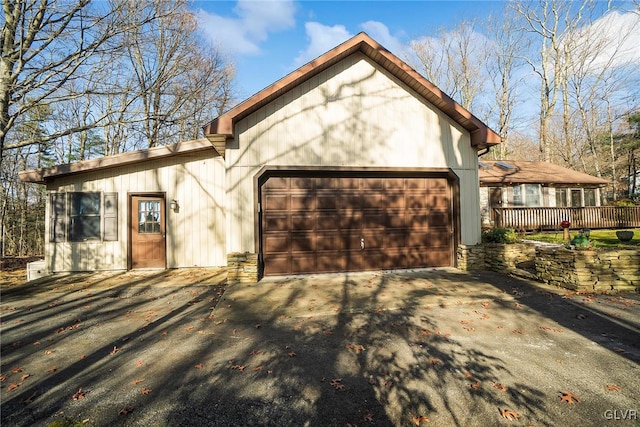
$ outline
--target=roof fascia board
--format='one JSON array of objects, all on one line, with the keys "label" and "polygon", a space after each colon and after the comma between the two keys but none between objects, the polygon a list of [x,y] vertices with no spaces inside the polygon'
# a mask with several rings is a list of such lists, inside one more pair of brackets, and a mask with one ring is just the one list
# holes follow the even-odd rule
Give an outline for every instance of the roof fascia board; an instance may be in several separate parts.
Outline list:
[{"label": "roof fascia board", "polygon": [[210,149],[215,149],[211,142],[207,139],[201,137],[200,139],[180,142],[176,144],[151,148],[88,160],[46,168],[36,169],[19,172],[18,176],[21,182],[30,182],[43,184],[55,178],[78,173],[93,171],[121,166],[151,160]]},{"label": "roof fascia board", "polygon": [[204,126],[205,135],[218,134],[233,137],[235,123],[273,100],[285,92],[311,78],[354,52],[359,51],[392,74],[404,83],[414,88],[415,83],[427,91],[417,91],[470,133],[471,145],[481,148],[501,143],[501,137],[476,117],[412,68],[365,33],[359,34],[289,74],[210,122]]}]

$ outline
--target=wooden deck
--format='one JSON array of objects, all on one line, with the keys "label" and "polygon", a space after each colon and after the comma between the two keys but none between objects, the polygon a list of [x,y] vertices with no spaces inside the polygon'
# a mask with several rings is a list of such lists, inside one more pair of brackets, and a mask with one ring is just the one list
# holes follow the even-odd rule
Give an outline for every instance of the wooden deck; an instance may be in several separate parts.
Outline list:
[{"label": "wooden deck", "polygon": [[561,221],[568,220],[571,224],[570,228],[608,229],[631,228],[640,227],[640,206],[625,207],[611,206],[600,206],[596,207],[581,207],[577,208],[563,207],[554,208],[550,207],[520,207],[492,208],[493,219],[495,227],[511,228],[524,231],[545,230],[561,230]]}]

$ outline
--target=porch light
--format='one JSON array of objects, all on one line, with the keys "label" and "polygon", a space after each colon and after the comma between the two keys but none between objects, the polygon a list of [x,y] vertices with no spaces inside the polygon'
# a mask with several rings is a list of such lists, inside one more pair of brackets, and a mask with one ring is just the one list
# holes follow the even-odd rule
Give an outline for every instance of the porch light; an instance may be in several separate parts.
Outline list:
[{"label": "porch light", "polygon": [[180,206],[177,200],[175,199],[173,199],[170,203],[170,209],[177,213],[179,210]]}]

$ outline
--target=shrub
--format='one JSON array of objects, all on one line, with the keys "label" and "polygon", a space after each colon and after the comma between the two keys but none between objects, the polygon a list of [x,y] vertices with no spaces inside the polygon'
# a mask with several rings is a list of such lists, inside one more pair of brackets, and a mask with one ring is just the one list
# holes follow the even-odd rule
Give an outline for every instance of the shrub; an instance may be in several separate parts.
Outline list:
[{"label": "shrub", "polygon": [[483,232],[482,237],[482,243],[514,243],[517,241],[517,237],[515,231],[509,228],[495,228],[488,231]]}]

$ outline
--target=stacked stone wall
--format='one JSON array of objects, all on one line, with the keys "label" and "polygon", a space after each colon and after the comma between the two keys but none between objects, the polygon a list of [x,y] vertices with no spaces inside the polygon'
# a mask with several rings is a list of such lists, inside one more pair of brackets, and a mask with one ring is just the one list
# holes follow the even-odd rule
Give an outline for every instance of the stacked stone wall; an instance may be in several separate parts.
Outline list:
[{"label": "stacked stone wall", "polygon": [[254,283],[258,281],[258,259],[257,254],[245,252],[247,253],[230,253],[227,257],[227,282],[229,285],[241,283]]}]

